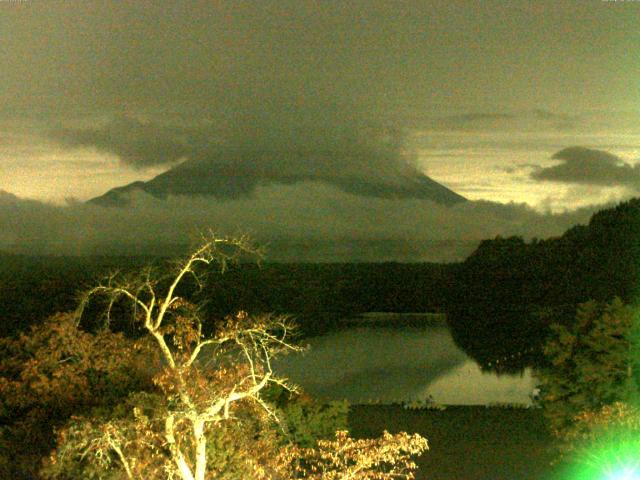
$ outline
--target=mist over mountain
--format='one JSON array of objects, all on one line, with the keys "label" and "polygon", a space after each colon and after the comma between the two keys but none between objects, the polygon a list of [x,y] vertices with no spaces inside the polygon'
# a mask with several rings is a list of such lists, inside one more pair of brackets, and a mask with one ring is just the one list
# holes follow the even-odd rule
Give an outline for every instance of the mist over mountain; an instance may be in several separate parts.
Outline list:
[{"label": "mist over mountain", "polygon": [[104,125],[89,129],[65,130],[56,134],[63,143],[72,146],[90,146],[116,155],[122,163],[141,168],[151,165],[173,164],[169,170],[145,182],[138,181],[114,189],[90,201],[99,205],[120,206],[129,203],[128,194],[135,190],[141,190],[157,198],[165,198],[171,195],[208,196],[224,200],[232,200],[253,195],[257,187],[297,184],[303,182],[316,182],[332,185],[342,191],[359,196],[393,199],[422,199],[445,205],[463,202],[465,198],[431,179],[416,167],[412,153],[406,149],[402,132],[387,127],[369,125],[355,118],[341,118],[338,112],[328,111],[275,111],[245,119],[236,124],[215,128],[208,124],[192,127],[160,125],[131,118],[117,118]]},{"label": "mist over mountain", "polygon": [[[136,190],[141,190],[157,198],[165,198],[170,195],[209,196],[219,199],[231,200],[251,195],[257,187],[275,184],[293,184],[301,182],[315,181],[334,185],[344,192],[361,196],[394,199],[415,199],[430,200],[438,204],[449,205],[465,201],[465,198],[417,171],[411,171],[390,176],[381,171],[377,175],[335,174],[331,172],[318,172],[280,173],[275,169],[252,169],[247,167],[242,160],[242,153],[230,152],[213,161],[207,159],[189,160],[146,182],[139,181],[110,190],[103,195],[90,200],[91,203],[108,206],[123,206],[130,202],[130,193]],[[264,152],[259,154],[262,158],[276,156],[278,153]],[[310,154],[322,160],[322,155]]]},{"label": "mist over mountain", "polygon": [[[13,253],[118,254],[172,255],[184,252],[191,240],[203,231],[212,230],[222,235],[247,234],[266,247],[269,260],[293,262],[458,261],[470,254],[482,239],[503,235],[520,235],[527,239],[558,235],[570,227],[583,222],[602,205],[544,213],[525,204],[467,200],[427,176],[429,166],[417,161],[417,149],[408,132],[381,122],[368,121],[354,111],[330,109],[286,110],[276,108],[227,123],[138,116],[112,117],[106,121],[81,124],[51,134],[66,146],[98,150],[107,154],[110,162],[123,164],[140,180],[114,188],[90,201],[58,206],[18,198],[0,205],[0,220],[12,226],[0,236],[0,249]],[[475,115],[462,120],[475,122]]]},{"label": "mist over mountain", "polygon": [[72,202],[63,206],[22,199],[0,202],[0,223],[8,227],[0,232],[0,250],[9,253],[87,255],[178,255],[184,253],[203,231],[211,230],[221,235],[247,234],[265,247],[268,259],[274,261],[342,262],[359,261],[456,261],[464,259],[484,239],[502,235],[521,235],[526,238],[543,238],[560,234],[571,226],[585,222],[598,207],[585,208],[556,214],[539,212],[523,204],[501,204],[492,202],[468,201],[446,206],[427,200],[411,198],[397,199],[370,197],[347,193],[327,183],[306,181],[287,185],[258,186],[253,195],[231,200],[223,200],[208,196],[171,195],[164,199],[158,199],[140,190],[132,191],[127,208],[114,208],[88,203]]}]

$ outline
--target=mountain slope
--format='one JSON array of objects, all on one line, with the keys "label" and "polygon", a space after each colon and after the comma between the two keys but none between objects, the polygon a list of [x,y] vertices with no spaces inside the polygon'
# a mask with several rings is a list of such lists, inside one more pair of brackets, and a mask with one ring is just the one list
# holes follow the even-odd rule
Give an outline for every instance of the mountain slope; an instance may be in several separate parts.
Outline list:
[{"label": "mountain slope", "polygon": [[440,204],[449,205],[465,201],[466,199],[413,168],[409,167],[363,171],[330,169],[321,159],[311,168],[292,168],[290,158],[285,160],[281,169],[276,162],[257,162],[253,165],[248,164],[244,159],[234,162],[235,158],[231,155],[222,160],[198,159],[188,160],[146,182],[139,181],[110,190],[103,195],[92,199],[88,202],[105,206],[125,206],[128,202],[128,194],[136,190],[141,190],[157,198],[164,198],[170,195],[201,196],[212,196],[219,199],[235,199],[251,195],[257,187],[279,184],[290,184],[307,181],[314,181],[331,184],[346,192],[360,196],[383,198],[404,198],[427,199]]}]

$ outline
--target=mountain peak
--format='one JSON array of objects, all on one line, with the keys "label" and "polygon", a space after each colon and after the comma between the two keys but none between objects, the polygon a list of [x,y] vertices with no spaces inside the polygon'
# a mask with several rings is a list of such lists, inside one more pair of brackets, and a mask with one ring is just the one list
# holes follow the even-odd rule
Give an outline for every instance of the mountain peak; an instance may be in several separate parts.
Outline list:
[{"label": "mountain peak", "polygon": [[[130,193],[138,189],[160,199],[171,195],[194,196],[211,196],[218,199],[231,200],[251,196],[258,186],[288,185],[301,182],[319,182],[332,185],[348,193],[365,197],[431,200],[439,204],[450,205],[465,201],[465,198],[442,185],[410,166],[400,169],[371,169],[361,173],[354,169],[335,169],[327,168],[328,163],[322,154],[317,154],[301,166],[295,165],[293,153],[261,152],[252,154],[257,158],[253,165],[246,160],[246,153],[227,152],[224,156],[208,159],[190,159],[178,165],[146,182],[139,181],[113,189],[98,197],[91,199],[91,203],[107,206],[125,206],[129,201]],[[283,167],[279,169],[274,157],[282,159]]]}]

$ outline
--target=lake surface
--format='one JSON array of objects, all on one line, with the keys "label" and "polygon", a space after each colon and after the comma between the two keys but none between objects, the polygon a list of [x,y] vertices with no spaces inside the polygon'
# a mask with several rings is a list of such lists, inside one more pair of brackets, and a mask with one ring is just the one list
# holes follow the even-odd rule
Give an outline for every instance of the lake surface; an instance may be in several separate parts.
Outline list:
[{"label": "lake surface", "polygon": [[453,405],[470,405],[498,403],[512,403],[531,404],[530,396],[536,384],[530,370],[525,370],[522,375],[500,375],[481,372],[479,366],[457,347],[445,325],[431,325],[424,327],[411,327],[397,328],[360,326],[308,339],[309,349],[303,353],[281,357],[274,362],[274,370],[299,385],[311,395],[326,399],[347,399],[353,403],[379,402],[384,404],[422,400],[431,396],[435,402]]}]

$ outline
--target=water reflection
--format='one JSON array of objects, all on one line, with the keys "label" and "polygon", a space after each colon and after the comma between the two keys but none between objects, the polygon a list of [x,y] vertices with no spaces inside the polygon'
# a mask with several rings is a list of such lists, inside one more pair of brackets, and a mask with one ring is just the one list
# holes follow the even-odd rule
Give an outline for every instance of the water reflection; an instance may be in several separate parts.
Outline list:
[{"label": "water reflection", "polygon": [[283,357],[275,362],[275,370],[301,386],[310,394],[327,399],[347,399],[353,403],[381,402],[388,403],[426,399],[429,395],[437,402],[447,404],[531,403],[529,396],[535,385],[529,370],[518,376],[498,376],[492,373],[483,373],[475,362],[456,346],[446,326],[442,325],[417,328],[356,327],[309,339],[309,349],[304,353]]}]

